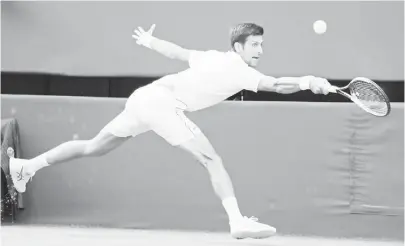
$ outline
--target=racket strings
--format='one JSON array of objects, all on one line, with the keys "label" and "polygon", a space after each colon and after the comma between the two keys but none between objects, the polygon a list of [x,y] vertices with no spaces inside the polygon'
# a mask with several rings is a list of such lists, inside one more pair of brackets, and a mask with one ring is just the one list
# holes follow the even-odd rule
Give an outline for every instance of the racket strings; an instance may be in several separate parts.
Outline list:
[{"label": "racket strings", "polygon": [[350,85],[350,89],[352,96],[355,96],[364,106],[373,111],[379,114],[386,114],[389,109],[387,100],[385,94],[378,88],[374,85],[370,83],[363,81],[355,81]]}]

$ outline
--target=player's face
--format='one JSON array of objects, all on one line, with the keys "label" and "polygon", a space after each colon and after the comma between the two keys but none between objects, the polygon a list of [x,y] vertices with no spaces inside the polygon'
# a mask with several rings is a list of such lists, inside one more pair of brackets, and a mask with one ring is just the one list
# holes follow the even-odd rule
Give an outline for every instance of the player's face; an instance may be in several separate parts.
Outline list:
[{"label": "player's face", "polygon": [[252,67],[256,67],[258,64],[260,58],[263,53],[263,36],[249,36],[246,40],[246,41],[243,48],[240,53],[240,54],[242,58],[248,65]]}]

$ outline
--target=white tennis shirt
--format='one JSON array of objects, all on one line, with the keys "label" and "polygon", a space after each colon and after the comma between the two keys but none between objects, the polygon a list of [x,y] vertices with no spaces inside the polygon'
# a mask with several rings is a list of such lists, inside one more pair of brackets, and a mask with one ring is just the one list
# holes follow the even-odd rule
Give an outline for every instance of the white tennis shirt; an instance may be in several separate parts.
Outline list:
[{"label": "white tennis shirt", "polygon": [[257,92],[259,82],[265,75],[246,64],[239,55],[232,51],[224,52],[211,50],[207,51],[192,51],[189,61],[189,68],[181,72],[165,76],[153,83],[165,85],[171,88],[177,100],[184,104],[186,111],[195,111],[209,107],[219,103],[242,90],[247,90]]}]

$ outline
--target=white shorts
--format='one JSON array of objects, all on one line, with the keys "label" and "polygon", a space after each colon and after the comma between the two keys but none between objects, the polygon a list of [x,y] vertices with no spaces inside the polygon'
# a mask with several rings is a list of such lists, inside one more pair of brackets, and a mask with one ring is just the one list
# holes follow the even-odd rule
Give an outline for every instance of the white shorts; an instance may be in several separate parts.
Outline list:
[{"label": "white shorts", "polygon": [[184,105],[177,101],[169,89],[162,86],[150,85],[138,89],[127,99],[125,109],[102,129],[102,132],[108,132],[116,136],[121,137],[135,136],[151,130],[153,131],[174,146],[179,145],[195,137],[202,130],[184,115]]}]

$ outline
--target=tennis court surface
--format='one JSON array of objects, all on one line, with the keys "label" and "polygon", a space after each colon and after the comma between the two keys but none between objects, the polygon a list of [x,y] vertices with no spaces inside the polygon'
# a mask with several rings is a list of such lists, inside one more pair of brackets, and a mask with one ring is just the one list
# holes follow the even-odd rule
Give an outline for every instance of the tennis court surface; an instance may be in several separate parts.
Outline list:
[{"label": "tennis court surface", "polygon": [[291,236],[278,235],[271,238],[258,240],[254,239],[234,240],[228,233],[205,232],[175,231],[147,230],[114,229],[100,228],[92,228],[32,226],[26,226],[15,225],[11,226],[2,226],[1,233],[2,245],[7,246],[65,246],[78,245],[101,246],[111,245],[118,246],[150,246],[165,245],[188,246],[229,246],[233,245],[248,246],[260,245],[277,246],[398,246],[403,245],[403,241],[374,241],[367,239],[352,239],[330,238]]}]

